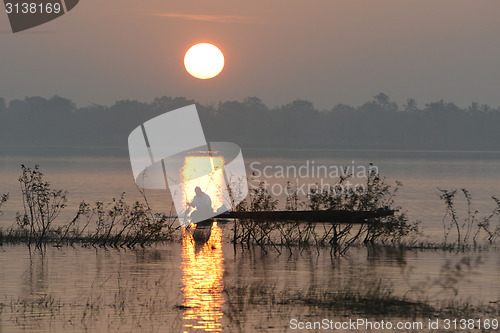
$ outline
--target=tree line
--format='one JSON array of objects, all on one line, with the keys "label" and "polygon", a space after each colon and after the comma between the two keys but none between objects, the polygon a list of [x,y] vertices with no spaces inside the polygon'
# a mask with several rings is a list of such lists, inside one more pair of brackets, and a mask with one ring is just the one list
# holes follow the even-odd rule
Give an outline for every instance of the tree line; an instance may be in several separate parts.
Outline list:
[{"label": "tree line", "polygon": [[428,103],[420,107],[414,99],[408,99],[405,105],[400,106],[385,94],[381,93],[360,106],[337,104],[330,110],[318,110],[310,101],[296,100],[282,106],[268,107],[258,97],[250,97],[240,101],[226,101],[216,104],[204,105],[183,97],[159,97],[148,103],[131,100],[121,100],[110,106],[94,105],[79,108],[70,100],[57,96],[47,99],[40,97],[27,97],[22,100],[12,100],[8,104],[0,97],[0,146],[23,147],[99,147],[120,148],[116,151],[126,152],[128,135],[138,125],[158,115],[177,108],[196,103],[208,141],[226,141],[238,143],[243,149],[277,148],[296,149],[358,149],[497,150],[500,143],[500,109],[474,103],[467,107],[459,107],[451,102],[440,101]]}]

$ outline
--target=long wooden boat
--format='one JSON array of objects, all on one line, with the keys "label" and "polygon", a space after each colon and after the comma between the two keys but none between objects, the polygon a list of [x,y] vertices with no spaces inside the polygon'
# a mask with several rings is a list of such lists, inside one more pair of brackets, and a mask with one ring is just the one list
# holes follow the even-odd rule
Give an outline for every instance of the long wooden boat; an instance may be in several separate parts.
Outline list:
[{"label": "long wooden boat", "polygon": [[323,210],[317,211],[313,210],[291,211],[263,211],[227,212],[214,217],[216,219],[245,219],[275,221],[299,221],[308,222],[331,223],[365,223],[368,219],[380,218],[394,215],[395,210],[385,209],[379,209],[375,211],[359,211],[337,210]]}]

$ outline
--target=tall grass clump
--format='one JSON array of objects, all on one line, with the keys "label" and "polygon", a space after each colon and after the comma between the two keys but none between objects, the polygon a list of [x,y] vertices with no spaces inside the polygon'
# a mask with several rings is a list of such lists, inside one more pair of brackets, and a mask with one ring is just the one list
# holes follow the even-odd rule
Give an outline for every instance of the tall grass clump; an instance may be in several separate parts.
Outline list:
[{"label": "tall grass clump", "polygon": [[[460,192],[456,189],[450,190],[437,188],[440,193],[439,197],[444,202],[446,209],[442,221],[443,225],[444,241],[446,245],[451,232],[454,231],[456,238],[456,244],[459,248],[472,245],[476,246],[484,231],[486,235],[484,238],[491,244],[495,243],[496,239],[500,236],[500,218],[495,224],[494,220],[500,216],[500,199],[492,195],[495,206],[489,214],[482,217],[478,217],[479,211],[472,208],[472,195],[467,189],[462,188]],[[457,210],[455,201],[457,194],[462,193],[465,199],[466,211],[465,216],[460,216]]]},{"label": "tall grass clump", "polygon": [[[8,192],[7,194],[4,194],[0,195],[0,209],[4,203],[8,200],[9,196]],[[0,212],[1,214],[1,210]]]},{"label": "tall grass clump", "polygon": [[114,198],[109,202],[98,201],[92,206],[82,203],[83,207],[82,216],[85,220],[85,227],[81,230],[76,229],[80,236],[84,230],[92,221],[95,225],[95,231],[89,234],[89,238],[93,244],[131,247],[137,244],[143,245],[171,239],[176,228],[173,227],[175,219],[170,218],[161,213],[154,212],[148,204],[146,199],[144,202],[136,201],[131,204],[127,203],[124,198],[125,192],[118,199]]},{"label": "tall grass clump", "polygon": [[[1,212],[2,205],[9,199],[9,195],[8,193],[6,194],[1,194],[0,197],[0,217],[2,214],[2,210]],[[0,244],[2,243],[4,236],[3,230],[0,227]]]},{"label": "tall grass clump", "polygon": [[[348,187],[350,176],[340,177],[335,185],[327,187],[317,185],[309,190],[307,197],[301,200],[296,191],[288,182],[286,189],[286,210],[295,211],[300,208],[313,211],[330,210],[353,212],[365,211],[376,212],[394,211],[394,215],[372,218],[362,221],[347,220],[341,223],[334,221],[327,223],[292,221],[285,222],[244,220],[239,221],[235,226],[234,243],[252,243],[262,245],[266,244],[291,246],[300,245],[331,246],[334,252],[341,255],[346,252],[348,248],[355,244],[392,243],[400,242],[403,237],[419,233],[418,223],[409,223],[406,214],[399,212],[400,207],[394,207],[394,200],[397,192],[402,185],[397,181],[395,187],[388,184],[385,178],[381,178],[373,169],[368,176],[364,186]],[[265,183],[261,183],[256,187],[250,190],[249,198],[238,205],[237,210],[244,211],[258,211],[275,210],[278,204],[278,200],[274,198],[265,187]]]},{"label": "tall grass clump", "polygon": [[[6,202],[7,202],[9,198],[9,194],[8,193],[6,194],[1,194],[0,197],[0,209],[1,209],[2,205]],[[0,216],[2,213],[2,211],[0,210]]]},{"label": "tall grass clump", "polygon": [[51,189],[51,185],[44,180],[44,175],[39,169],[38,164],[32,169],[23,165],[21,165],[22,173],[18,180],[20,184],[24,209],[23,213],[17,213],[16,219],[18,224],[28,232],[28,244],[31,244],[32,240],[36,240],[36,244],[39,245],[44,241],[54,221],[66,206],[67,198],[67,192],[62,190],[57,190]]},{"label": "tall grass clump", "polygon": [[[260,221],[249,219],[244,219],[235,223],[234,228],[233,244],[240,243],[249,244],[253,243],[260,244],[272,244],[274,243],[271,237],[272,232],[278,227],[279,222],[271,221]],[[278,204],[278,200],[274,198],[265,187],[265,185],[262,181],[257,187],[250,189],[248,197],[237,205],[235,211],[250,211],[254,212],[261,211],[271,211],[275,210]]]},{"label": "tall grass clump", "polygon": [[[118,198],[114,198],[109,202],[97,201],[91,205],[82,200],[74,217],[68,221],[55,223],[61,213],[67,206],[67,191],[53,189],[50,183],[46,181],[38,165],[32,168],[22,165],[19,180],[23,202],[23,211],[17,213],[15,227],[10,229],[3,236],[3,240],[14,242],[25,242],[30,246],[34,243],[38,248],[47,243],[57,246],[70,243],[81,243],[90,245],[111,246],[123,246],[132,247],[136,245],[144,245],[159,241],[171,239],[176,228],[173,227],[175,220],[161,213],[152,210],[143,192],[141,192],[144,200],[131,203],[126,202],[124,193]],[[0,200],[0,206],[8,199],[8,195],[1,195]]]},{"label": "tall grass clump", "polygon": [[374,212],[387,210],[394,211],[393,215],[368,219],[362,223],[333,223],[327,227],[321,242],[334,245],[340,253],[345,252],[351,245],[361,242],[365,244],[384,243],[398,243],[406,236],[419,234],[419,222],[410,223],[405,212],[401,212],[401,207],[395,205],[395,198],[398,191],[403,186],[401,182],[397,181],[395,186],[391,185],[374,170],[369,173],[364,186],[347,186],[350,176],[340,177],[336,184],[326,189],[314,188],[309,191],[306,205],[312,210],[370,211]]}]

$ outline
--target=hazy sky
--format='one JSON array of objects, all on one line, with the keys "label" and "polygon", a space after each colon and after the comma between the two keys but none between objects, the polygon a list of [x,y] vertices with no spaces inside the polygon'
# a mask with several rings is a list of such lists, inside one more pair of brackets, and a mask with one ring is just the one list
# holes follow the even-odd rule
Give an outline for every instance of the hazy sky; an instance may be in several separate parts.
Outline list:
[{"label": "hazy sky", "polygon": [[[500,107],[500,1],[492,0],[310,0],[306,1],[284,0],[193,1],[137,0],[82,0],[72,11],[60,18],[26,32],[11,34],[5,11],[0,12],[0,96],[8,100],[36,95],[49,97],[55,94],[72,99],[81,107],[92,103],[110,104],[119,99],[136,99],[147,101],[162,95],[190,97],[205,103],[239,99],[249,96],[258,96],[271,106],[287,103],[297,98],[308,99],[318,107],[328,109],[339,103],[359,105],[381,91],[403,104],[407,97],[412,97],[422,104],[443,98],[463,106],[475,101]],[[198,80],[186,73],[183,64],[184,53],[191,45],[203,41],[217,44],[226,56],[226,67],[216,79]]]}]

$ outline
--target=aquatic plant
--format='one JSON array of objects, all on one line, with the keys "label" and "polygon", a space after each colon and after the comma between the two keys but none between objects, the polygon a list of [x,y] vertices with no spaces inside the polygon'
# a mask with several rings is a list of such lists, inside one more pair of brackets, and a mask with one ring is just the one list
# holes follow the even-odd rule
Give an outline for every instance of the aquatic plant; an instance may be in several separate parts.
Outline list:
[{"label": "aquatic plant", "polygon": [[95,231],[89,233],[89,238],[92,239],[92,244],[132,247],[137,244],[143,245],[170,239],[177,228],[173,227],[175,219],[153,211],[146,201],[144,202],[136,201],[129,205],[124,198],[125,192],[118,198],[113,198],[110,202],[96,201],[93,207],[86,205],[85,210],[82,215],[86,220],[86,226],[93,221],[96,226]]},{"label": "aquatic plant", "polygon": [[51,189],[51,185],[44,180],[44,175],[39,169],[38,164],[32,169],[23,165],[21,165],[22,173],[18,180],[20,184],[23,201],[24,211],[23,213],[18,212],[16,218],[18,224],[24,229],[28,230],[28,244],[31,244],[32,240],[36,239],[37,246],[41,245],[51,227],[52,223],[66,206],[67,198],[67,192],[62,190],[57,190]]},{"label": "aquatic plant", "polygon": [[248,197],[239,203],[236,208],[236,211],[270,211],[275,210],[279,202],[276,198],[275,200],[272,195],[267,189],[264,182],[260,182],[258,186],[251,188],[249,192]]},{"label": "aquatic plant", "polygon": [[[395,187],[391,186],[385,178],[381,178],[376,171],[372,170],[367,177],[365,185],[356,187],[348,186],[350,175],[339,177],[335,185],[326,187],[317,185],[311,188],[305,200],[300,201],[297,190],[288,182],[286,188],[286,209],[293,211],[303,206],[311,210],[334,210],[354,212],[361,211],[379,212],[394,211],[394,215],[367,219],[366,221],[353,221],[322,223],[295,221],[259,221],[248,219],[241,220],[236,222],[234,228],[233,242],[235,243],[279,246],[331,246],[334,255],[342,255],[353,245],[361,243],[370,244],[379,243],[383,244],[400,242],[405,236],[418,235],[420,231],[418,222],[410,223],[405,213],[400,211],[401,207],[394,207],[394,200],[397,192],[402,185],[397,181]],[[261,182],[258,187],[252,189],[250,196],[250,204],[245,201],[238,206],[237,210],[246,211],[275,210],[279,202],[266,189],[265,184]]]},{"label": "aquatic plant", "polygon": [[490,244],[495,243],[496,239],[500,236],[500,219],[495,226],[492,220],[500,215],[500,200],[494,196],[492,196],[495,205],[490,214],[481,218],[478,218],[479,211],[472,208],[472,194],[466,189],[462,187],[461,192],[465,198],[466,210],[466,214],[463,218],[458,214],[455,203],[457,189],[450,190],[438,188],[440,195],[440,199],[444,202],[446,209],[442,220],[444,237],[444,243],[446,244],[452,228],[456,231],[456,243],[458,247],[466,247],[472,244],[476,246],[482,231],[486,232],[486,238]]},{"label": "aquatic plant", "polygon": [[[0,197],[0,209],[1,209],[2,205],[9,199],[9,195],[8,193],[6,194],[1,194]],[[2,213],[2,211],[0,210],[0,216]]]},{"label": "aquatic plant", "polygon": [[[73,219],[65,223],[59,223],[58,227],[54,227],[54,222],[66,206],[67,198],[67,191],[52,189],[51,184],[44,179],[44,175],[37,164],[33,169],[22,165],[22,173],[19,179],[23,201],[24,212],[18,212],[16,218],[17,228],[11,228],[5,232],[1,231],[2,240],[12,242],[25,242],[30,246],[33,242],[38,247],[46,243],[52,243],[58,246],[67,243],[81,243],[91,245],[116,246],[131,246],[150,244],[154,242],[171,239],[175,228],[173,227],[175,219],[158,212],[152,210],[143,192],[143,201],[136,201],[130,204],[125,201],[125,192],[118,198],[114,198],[109,202],[97,201],[92,205],[82,201]],[[9,196],[3,195],[0,202],[5,202]],[[83,220],[83,226],[79,225]]]}]

